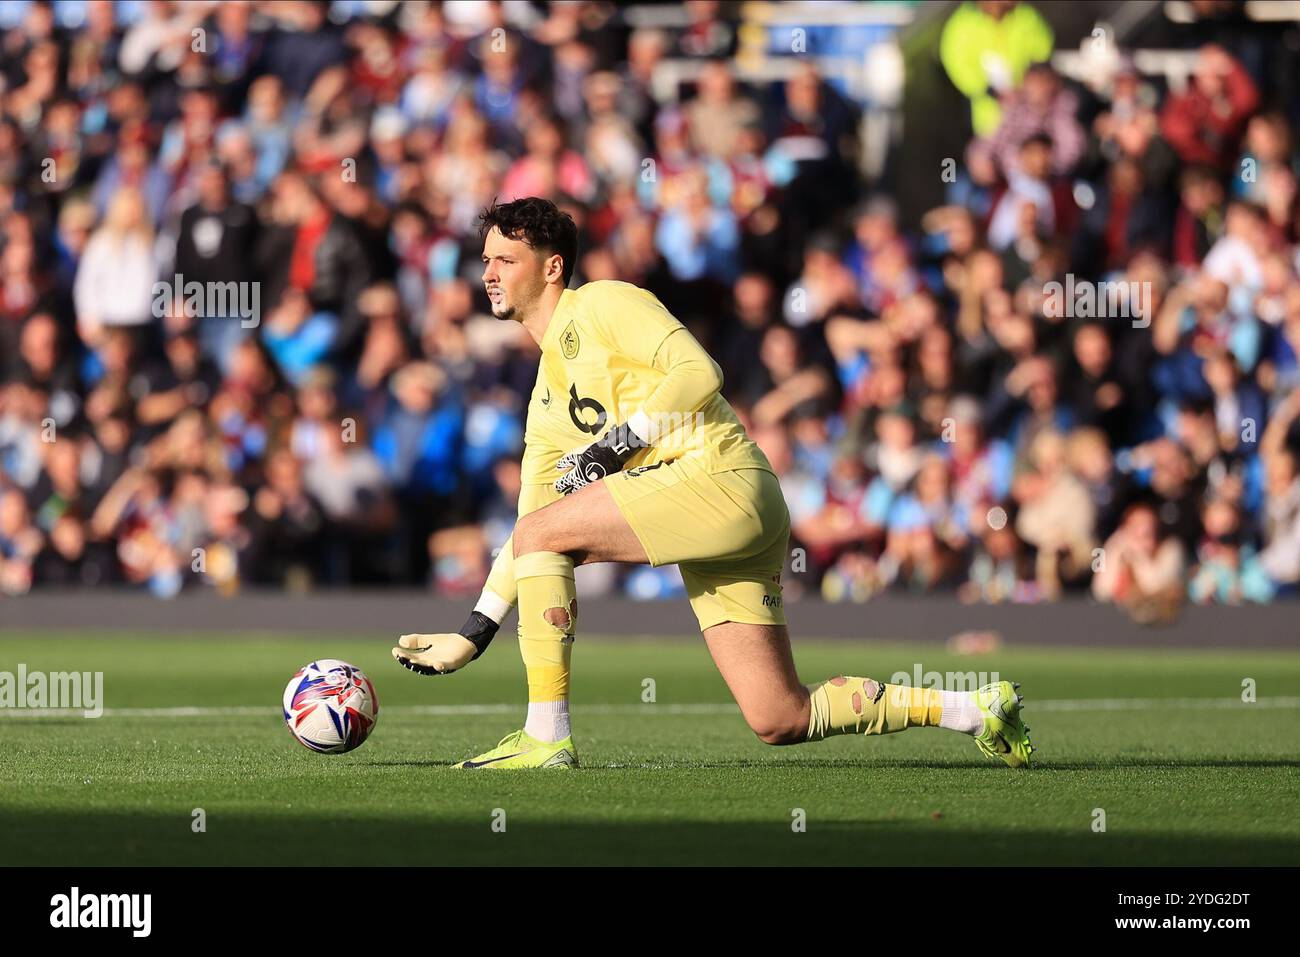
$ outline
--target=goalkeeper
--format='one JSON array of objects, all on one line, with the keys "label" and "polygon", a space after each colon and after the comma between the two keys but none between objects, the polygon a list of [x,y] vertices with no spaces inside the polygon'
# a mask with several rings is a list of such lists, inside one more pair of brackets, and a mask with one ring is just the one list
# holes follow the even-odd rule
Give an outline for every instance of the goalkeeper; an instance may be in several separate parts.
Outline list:
[{"label": "goalkeeper", "polygon": [[541,359],[527,414],[519,520],[493,566],[481,597],[459,634],[404,634],[392,654],[402,665],[425,675],[444,675],[462,668],[483,653],[513,606],[519,609],[518,640],[527,675],[529,703],[524,726],[484,753],[456,765],[465,769],[566,768],[579,764],[568,712],[571,662],[579,615],[573,567],[590,562],[677,564],[708,649],[752,731],[767,744],[796,744],[841,734],[881,734],[930,725],[970,735],[985,754],[1014,767],[1028,766],[1031,747],[1020,714],[1021,698],[1005,680],[969,693],[889,685],[872,678],[843,675],[806,687],[796,675],[782,599],[781,579],[791,523],[776,474],[721,395],[721,371],[693,337],[651,293],[629,284],[603,280],[568,290],[578,249],[574,221],[546,199],[528,198],[490,208],[482,216],[484,284],[496,318],[521,323],[541,348]]}]

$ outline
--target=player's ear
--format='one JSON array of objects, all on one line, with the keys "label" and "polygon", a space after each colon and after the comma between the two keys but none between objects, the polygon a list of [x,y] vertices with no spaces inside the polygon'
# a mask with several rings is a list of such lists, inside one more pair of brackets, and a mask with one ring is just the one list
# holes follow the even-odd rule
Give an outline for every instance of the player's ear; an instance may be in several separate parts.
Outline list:
[{"label": "player's ear", "polygon": [[545,266],[545,277],[548,282],[555,281],[562,281],[564,270],[564,262],[561,254],[556,253],[548,257]]}]

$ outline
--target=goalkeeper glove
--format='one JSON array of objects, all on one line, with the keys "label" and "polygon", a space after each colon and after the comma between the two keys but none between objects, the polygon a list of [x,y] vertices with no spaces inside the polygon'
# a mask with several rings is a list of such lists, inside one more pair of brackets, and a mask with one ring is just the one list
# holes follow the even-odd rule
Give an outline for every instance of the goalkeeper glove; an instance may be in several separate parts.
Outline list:
[{"label": "goalkeeper glove", "polygon": [[398,646],[392,649],[392,656],[407,669],[426,676],[447,674],[458,670],[477,658],[486,650],[499,628],[499,624],[480,612],[473,611],[464,626],[456,634],[412,634],[400,636]]},{"label": "goalkeeper glove", "polygon": [[627,424],[615,426],[599,440],[583,449],[563,455],[557,463],[556,469],[569,470],[553,485],[557,491],[566,495],[617,472],[639,451],[649,444],[638,436]]}]

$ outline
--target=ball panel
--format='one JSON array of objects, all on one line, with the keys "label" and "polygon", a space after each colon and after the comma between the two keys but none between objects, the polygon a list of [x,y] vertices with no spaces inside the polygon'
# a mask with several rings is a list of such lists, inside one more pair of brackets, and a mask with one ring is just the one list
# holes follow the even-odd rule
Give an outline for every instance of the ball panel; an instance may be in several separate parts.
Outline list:
[{"label": "ball panel", "polygon": [[283,707],[286,725],[295,738],[306,747],[319,753],[344,753],[361,746],[373,730],[378,715],[378,704],[373,682],[359,669],[338,659],[320,659],[310,663],[292,676],[284,692]]}]

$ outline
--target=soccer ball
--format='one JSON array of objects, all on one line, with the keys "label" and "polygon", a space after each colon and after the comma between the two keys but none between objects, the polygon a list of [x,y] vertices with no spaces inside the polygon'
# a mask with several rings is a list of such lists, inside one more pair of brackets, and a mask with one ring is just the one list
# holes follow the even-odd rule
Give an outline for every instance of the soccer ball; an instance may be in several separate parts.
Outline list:
[{"label": "soccer ball", "polygon": [[311,750],[322,753],[344,753],[359,747],[373,730],[378,714],[378,702],[372,681],[359,669],[338,659],[319,659],[303,667],[290,680],[283,694],[283,707],[286,724],[296,740]]}]

